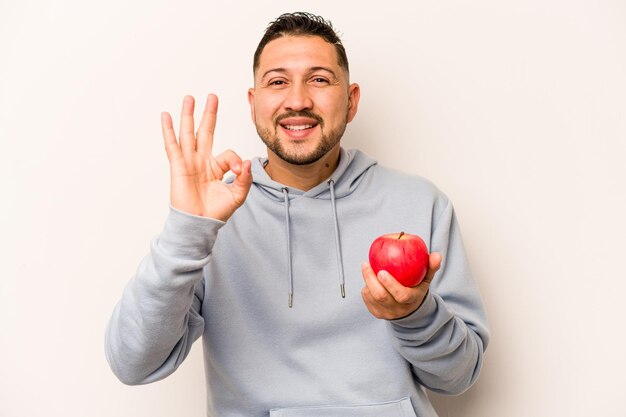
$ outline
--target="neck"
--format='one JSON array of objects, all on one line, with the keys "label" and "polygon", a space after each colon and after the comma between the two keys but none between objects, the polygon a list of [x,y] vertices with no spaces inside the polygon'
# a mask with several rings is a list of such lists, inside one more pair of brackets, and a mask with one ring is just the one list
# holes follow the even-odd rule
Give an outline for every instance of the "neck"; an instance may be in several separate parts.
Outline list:
[{"label": "neck", "polygon": [[290,187],[302,190],[307,191],[329,178],[336,168],[338,164],[340,155],[340,147],[338,143],[333,149],[316,162],[306,165],[293,165],[283,160],[268,149],[268,163],[264,166],[265,170],[273,180]]}]

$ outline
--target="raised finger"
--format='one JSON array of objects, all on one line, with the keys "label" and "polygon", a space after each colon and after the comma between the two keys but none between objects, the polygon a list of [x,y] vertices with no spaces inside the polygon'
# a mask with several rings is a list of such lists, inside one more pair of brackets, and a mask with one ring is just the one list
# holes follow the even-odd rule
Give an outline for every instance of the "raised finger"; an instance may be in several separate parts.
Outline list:
[{"label": "raised finger", "polygon": [[214,132],[216,124],[218,104],[218,100],[217,96],[213,94],[208,94],[204,110],[197,134],[197,151],[204,154],[211,154],[213,143]]},{"label": "raised finger", "polygon": [[170,114],[166,112],[161,112],[161,125],[165,148],[168,159],[170,162],[180,158],[182,156],[180,148],[178,143],[176,137],[173,127],[173,123]]},{"label": "raised finger", "polygon": [[183,100],[183,104],[181,113],[180,130],[179,136],[180,146],[184,153],[189,153],[195,151],[196,147],[196,140],[194,132],[194,112],[195,102],[193,96],[185,96]]}]

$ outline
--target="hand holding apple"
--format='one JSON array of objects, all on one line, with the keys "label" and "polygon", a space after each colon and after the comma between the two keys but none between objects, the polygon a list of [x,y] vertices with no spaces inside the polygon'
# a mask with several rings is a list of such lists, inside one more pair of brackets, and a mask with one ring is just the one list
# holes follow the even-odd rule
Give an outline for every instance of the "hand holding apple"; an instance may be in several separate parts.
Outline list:
[{"label": "hand holding apple", "polygon": [[377,275],[380,270],[388,271],[398,282],[407,287],[412,287],[419,284],[424,278],[428,269],[429,255],[427,247],[424,241],[418,235],[400,233],[383,235],[374,240],[369,251],[369,261],[373,270]]},{"label": "hand holding apple", "polygon": [[371,314],[380,319],[393,320],[408,316],[414,312],[420,307],[428,293],[430,284],[441,263],[441,255],[438,253],[432,253],[429,258],[429,268],[425,277],[419,285],[412,287],[406,287],[401,284],[387,272],[383,270],[376,275],[367,261],[362,264],[362,273],[365,283],[365,287],[361,291],[364,302]]},{"label": "hand holding apple", "polygon": [[[420,307],[428,293],[430,284],[441,264],[442,257],[439,253],[434,252],[426,256],[426,272],[419,284],[409,287],[402,284],[387,270],[381,269],[376,273],[371,264],[365,261],[362,265],[362,274],[366,285],[362,290],[362,297],[367,308],[371,314],[380,319],[392,320],[401,318],[410,315]],[[395,239],[398,239],[399,234],[395,234]]]}]

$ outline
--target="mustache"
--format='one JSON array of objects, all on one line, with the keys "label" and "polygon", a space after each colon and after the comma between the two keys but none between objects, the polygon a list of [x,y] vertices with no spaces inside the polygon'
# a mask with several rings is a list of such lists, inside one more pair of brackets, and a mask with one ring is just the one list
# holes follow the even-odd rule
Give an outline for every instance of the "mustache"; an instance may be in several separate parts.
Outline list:
[{"label": "mustache", "polygon": [[308,118],[313,119],[319,124],[323,127],[324,123],[322,117],[310,111],[306,110],[300,111],[289,111],[280,115],[275,118],[275,125],[277,125],[283,120],[287,118],[296,117],[304,117]]}]

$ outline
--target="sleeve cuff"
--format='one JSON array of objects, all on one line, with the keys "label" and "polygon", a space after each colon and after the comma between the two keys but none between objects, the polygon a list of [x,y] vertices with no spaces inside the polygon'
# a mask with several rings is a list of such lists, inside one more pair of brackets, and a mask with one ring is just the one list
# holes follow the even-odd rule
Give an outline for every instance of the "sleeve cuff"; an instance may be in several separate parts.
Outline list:
[{"label": "sleeve cuff", "polygon": [[164,228],[158,239],[158,246],[164,251],[174,256],[189,259],[202,259],[208,256],[217,237],[218,232],[226,223],[220,220],[188,214],[170,206],[170,211],[165,223]]},{"label": "sleeve cuff", "polygon": [[437,300],[430,290],[426,295],[420,307],[415,311],[407,316],[397,319],[388,321],[393,327],[398,326],[398,327],[415,329],[418,328],[426,327],[432,323],[433,316],[436,314],[437,308]]}]

